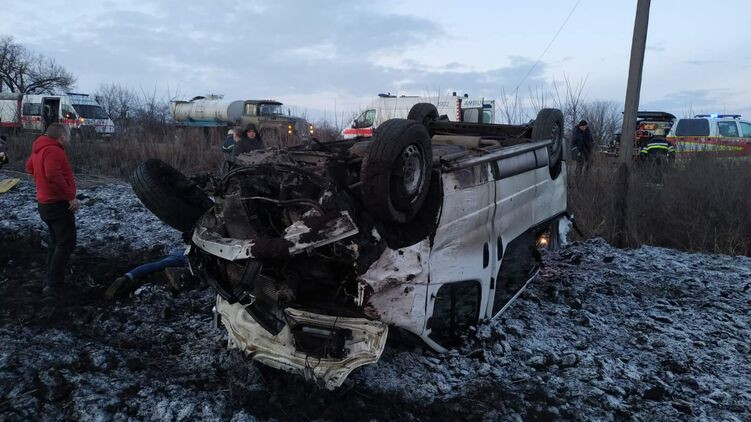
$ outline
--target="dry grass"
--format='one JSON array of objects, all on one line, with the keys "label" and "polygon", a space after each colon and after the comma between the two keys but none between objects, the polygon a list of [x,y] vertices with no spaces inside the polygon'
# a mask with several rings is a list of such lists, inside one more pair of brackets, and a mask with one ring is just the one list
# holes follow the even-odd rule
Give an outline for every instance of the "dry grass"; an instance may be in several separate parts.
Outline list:
[{"label": "dry grass", "polygon": [[[200,130],[176,129],[171,135],[163,134],[105,140],[101,140],[74,142],[66,148],[71,163],[76,173],[88,174],[126,179],[140,162],[150,158],[158,158],[188,174],[212,170],[218,167],[224,158],[221,148],[224,139],[215,132],[206,138]],[[22,172],[24,163],[31,153],[31,145],[36,137],[29,135],[10,138],[7,147],[11,162],[8,168]]]},{"label": "dry grass", "polygon": [[[632,172],[629,183],[630,189],[626,209],[626,233],[618,233],[616,217],[622,211],[618,202],[617,161],[600,157],[588,172],[579,176],[570,170],[569,183],[569,208],[587,237],[603,237],[613,244],[630,247],[646,244],[675,248],[681,250],[751,256],[751,164],[747,160],[709,159],[687,161],[660,172],[637,166]],[[201,131],[185,129],[155,130],[149,135],[132,135],[128,138],[105,141],[92,141],[73,144],[68,150],[72,164],[78,173],[127,179],[137,165],[148,158],[160,158],[187,174],[215,170],[225,158],[221,151],[222,137],[217,131],[207,138]],[[8,168],[23,171],[23,164],[31,150],[32,136],[10,138],[7,147],[12,161]],[[329,130],[334,138],[334,130]]]},{"label": "dry grass", "polygon": [[616,162],[602,159],[594,164],[588,173],[578,176],[572,172],[569,181],[569,208],[588,237],[601,236],[616,245],[621,238],[626,242],[623,246],[633,247],[643,244],[655,245],[695,252],[704,252],[751,256],[751,197],[748,190],[751,185],[751,167],[747,160],[739,160],[706,158],[680,162],[671,168],[659,169],[643,166],[636,166],[630,175],[628,199],[626,203],[626,232],[620,239],[616,222],[616,217],[620,211],[617,199],[618,187]]}]

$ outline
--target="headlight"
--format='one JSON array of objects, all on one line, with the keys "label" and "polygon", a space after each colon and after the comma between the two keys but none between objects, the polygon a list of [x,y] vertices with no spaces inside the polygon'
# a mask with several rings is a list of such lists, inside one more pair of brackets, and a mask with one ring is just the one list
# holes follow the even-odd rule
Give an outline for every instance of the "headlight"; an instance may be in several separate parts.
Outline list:
[{"label": "headlight", "polygon": [[536,246],[540,249],[544,249],[548,247],[550,243],[550,233],[547,232],[542,234],[537,238]]},{"label": "headlight", "polygon": [[312,135],[314,132],[314,127],[311,123],[309,126],[309,133]]}]

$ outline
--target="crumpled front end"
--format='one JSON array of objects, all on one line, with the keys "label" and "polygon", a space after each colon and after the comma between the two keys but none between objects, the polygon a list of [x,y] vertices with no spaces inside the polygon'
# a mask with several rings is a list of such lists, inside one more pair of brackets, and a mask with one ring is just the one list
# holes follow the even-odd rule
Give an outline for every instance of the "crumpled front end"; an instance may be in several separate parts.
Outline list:
[{"label": "crumpled front end", "polygon": [[381,321],[373,321],[363,318],[340,317],[313,313],[290,308],[283,310],[287,323],[278,334],[274,335],[262,327],[240,303],[232,304],[218,296],[215,310],[229,334],[229,347],[240,349],[259,362],[278,369],[302,375],[308,380],[328,389],[339,387],[353,370],[361,366],[375,362],[380,358],[385,346],[389,327]]},{"label": "crumpled front end", "polygon": [[[347,153],[267,150],[244,156],[216,185],[215,204],[198,222],[192,234],[194,270],[218,290],[216,313],[228,331],[230,346],[244,351],[255,360],[278,369],[301,374],[329,389],[339,386],[354,369],[377,361],[382,354],[390,325],[396,326],[420,335],[424,325],[430,243],[426,238],[430,230],[415,230],[419,223],[398,231],[378,223],[363,205],[357,187],[360,162],[358,156]],[[435,217],[426,219],[428,225],[435,221]]]}]

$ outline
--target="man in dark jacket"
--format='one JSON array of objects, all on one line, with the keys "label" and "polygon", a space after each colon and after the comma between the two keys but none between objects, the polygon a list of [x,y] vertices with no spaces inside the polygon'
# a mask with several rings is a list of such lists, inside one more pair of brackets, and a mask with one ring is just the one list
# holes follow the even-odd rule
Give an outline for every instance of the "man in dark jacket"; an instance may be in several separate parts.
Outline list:
[{"label": "man in dark jacket", "polygon": [[70,131],[61,123],[52,123],[48,128],[45,134],[37,138],[32,145],[32,154],[26,164],[26,171],[33,175],[36,186],[36,196],[38,203],[38,210],[42,220],[48,225],[49,234],[47,264],[47,278],[44,293],[49,294],[62,285],[68,260],[76,244],[76,227],[74,214],[79,206],[76,196],[76,185],[72,170],[63,146],[70,137]]},{"label": "man in dark jacket", "polygon": [[590,163],[594,142],[593,138],[589,129],[588,124],[585,120],[581,120],[572,133],[572,154],[578,164],[577,172],[580,173],[588,168]]},{"label": "man in dark jacket", "polygon": [[254,124],[248,124],[244,131],[244,136],[236,142],[232,152],[232,156],[235,157],[243,153],[249,152],[253,150],[262,149],[265,147]]}]

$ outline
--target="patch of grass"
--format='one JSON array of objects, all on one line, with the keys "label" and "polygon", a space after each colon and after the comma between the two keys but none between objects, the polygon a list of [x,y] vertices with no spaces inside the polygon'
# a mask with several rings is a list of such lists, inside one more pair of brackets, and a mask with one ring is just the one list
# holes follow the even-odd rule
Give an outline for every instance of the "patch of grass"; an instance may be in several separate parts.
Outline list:
[{"label": "patch of grass", "polygon": [[[149,158],[159,158],[187,174],[210,171],[218,167],[225,157],[221,150],[223,139],[219,133],[211,133],[207,136],[201,130],[177,129],[169,133],[165,132],[134,137],[118,137],[108,140],[95,140],[72,142],[66,149],[71,163],[76,173],[115,177],[126,180],[138,164]],[[11,161],[7,168],[23,172],[25,162],[31,154],[31,146],[36,136],[26,134],[22,136],[10,138],[6,147]]]},{"label": "patch of grass", "polygon": [[[751,184],[751,166],[747,160],[724,159],[708,157],[691,159],[666,168],[657,168],[645,165],[635,165],[629,178],[629,193],[626,205],[626,221],[625,246],[632,247],[647,244],[689,251],[751,256],[751,196],[748,191]],[[617,161],[599,159],[588,172],[580,175],[571,170],[569,181],[569,208],[588,237],[601,236],[614,245],[618,239],[616,219],[619,213],[617,195],[620,187],[617,175]]]}]

